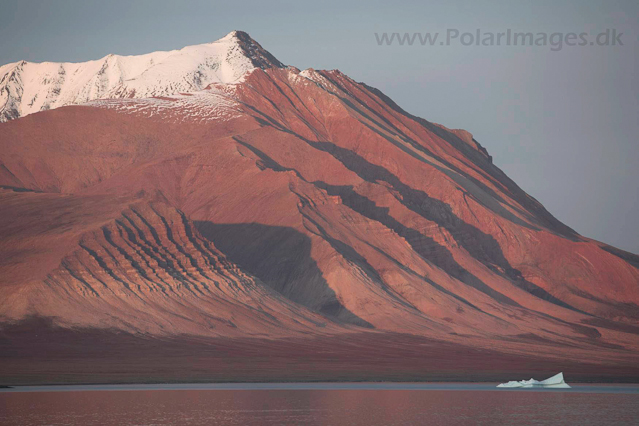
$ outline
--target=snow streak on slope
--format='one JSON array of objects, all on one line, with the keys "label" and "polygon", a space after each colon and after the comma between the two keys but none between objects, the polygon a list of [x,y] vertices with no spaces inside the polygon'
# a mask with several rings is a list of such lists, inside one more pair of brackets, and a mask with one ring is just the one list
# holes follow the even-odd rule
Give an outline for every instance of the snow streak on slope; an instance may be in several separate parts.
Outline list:
[{"label": "snow streak on slope", "polygon": [[119,98],[148,98],[202,90],[213,83],[233,84],[241,81],[246,74],[257,68],[282,67],[281,63],[245,33],[234,31],[218,41],[210,43],[186,47],[180,50],[155,52],[136,56],[109,55],[101,59],[82,63],[33,63],[22,61],[0,67],[0,122],[18,118],[25,115],[66,105],[79,104],[96,99]]},{"label": "snow streak on slope", "polygon": [[[166,121],[173,122],[198,122],[226,120],[240,116],[239,112],[240,104],[222,91],[216,93],[212,89],[188,94],[180,94],[167,97],[161,97],[137,99],[107,99],[91,101],[86,105],[111,109],[123,113],[137,114],[148,118],[156,116]],[[225,86],[228,92],[232,92],[233,86]]]}]

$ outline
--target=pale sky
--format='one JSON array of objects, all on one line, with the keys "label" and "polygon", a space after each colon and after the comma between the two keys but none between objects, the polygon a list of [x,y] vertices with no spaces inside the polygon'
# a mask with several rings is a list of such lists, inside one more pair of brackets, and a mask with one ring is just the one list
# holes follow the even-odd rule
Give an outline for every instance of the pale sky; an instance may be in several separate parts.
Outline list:
[{"label": "pale sky", "polygon": [[[639,254],[639,148],[639,4],[636,0],[508,1],[371,1],[167,1],[59,1],[0,0],[0,65],[24,59],[30,61],[85,61],[111,54],[138,54],[218,40],[233,29],[244,30],[283,62],[300,68],[339,69],[355,79],[379,88],[409,112],[453,128],[463,128],[473,133],[478,141],[487,148],[497,164],[526,191],[542,202],[551,213],[581,234]],[[589,33],[591,38],[608,29],[622,33],[623,46],[566,46],[554,52],[547,46],[464,46],[455,41],[450,45],[378,46],[374,33],[439,32],[442,38],[450,28],[465,32],[505,32]]]}]

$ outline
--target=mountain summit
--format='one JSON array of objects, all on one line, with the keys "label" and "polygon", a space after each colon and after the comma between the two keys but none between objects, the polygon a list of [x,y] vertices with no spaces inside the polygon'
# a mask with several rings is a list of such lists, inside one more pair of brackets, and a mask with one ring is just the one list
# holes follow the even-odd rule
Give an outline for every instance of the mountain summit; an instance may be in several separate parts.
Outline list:
[{"label": "mountain summit", "polygon": [[639,257],[580,235],[557,219],[493,164],[491,156],[468,131],[450,129],[409,114],[380,91],[338,72],[285,67],[245,33],[234,32],[217,42],[134,57],[110,57],[82,64],[14,64],[3,67],[3,96],[11,101],[0,127],[0,321],[1,383],[25,381],[43,353],[53,360],[45,365],[52,376],[94,381],[96,368],[103,372],[102,380],[266,380],[496,380],[543,371],[562,371],[574,378],[639,379]]},{"label": "mountain summit", "polygon": [[140,98],[157,97],[201,90],[213,83],[233,84],[241,81],[247,73],[257,68],[283,67],[282,63],[265,50],[245,32],[233,31],[221,39],[211,43],[185,47],[181,50],[152,52],[148,54],[132,56],[108,55],[101,59],[82,63],[33,63],[22,61],[0,67],[0,122],[37,112],[68,105],[80,104],[97,99],[120,98]]}]

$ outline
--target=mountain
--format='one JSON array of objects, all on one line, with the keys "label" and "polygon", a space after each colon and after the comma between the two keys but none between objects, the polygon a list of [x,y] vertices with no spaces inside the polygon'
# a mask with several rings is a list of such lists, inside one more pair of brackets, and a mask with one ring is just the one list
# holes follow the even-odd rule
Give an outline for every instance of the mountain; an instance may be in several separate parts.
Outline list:
[{"label": "mountain", "polygon": [[21,117],[36,112],[68,105],[84,103],[91,100],[109,98],[147,98],[200,90],[212,83],[232,83],[240,81],[246,74],[257,68],[279,67],[284,66],[246,34],[241,32],[232,32],[225,37],[212,43],[190,46],[178,50],[131,56],[108,55],[102,59],[81,63],[33,63],[22,61],[0,67],[0,122]]},{"label": "mountain", "polygon": [[[132,74],[96,98],[71,97],[77,105],[52,109],[0,123],[0,200],[0,314],[6,367],[0,373],[8,382],[85,381],[117,381],[154,380],[322,380],[509,379],[507,373],[544,375],[555,370],[586,379],[629,380],[639,378],[639,257],[585,237],[558,221],[495,166],[487,150],[467,131],[450,129],[407,113],[380,91],[336,71],[301,70],[282,64],[245,33],[235,31],[216,43],[128,58],[130,64],[157,58],[133,79]],[[212,58],[210,72],[195,85],[191,74],[205,58]],[[38,77],[21,86],[24,94],[45,90]],[[43,360],[38,353],[75,363]]]}]

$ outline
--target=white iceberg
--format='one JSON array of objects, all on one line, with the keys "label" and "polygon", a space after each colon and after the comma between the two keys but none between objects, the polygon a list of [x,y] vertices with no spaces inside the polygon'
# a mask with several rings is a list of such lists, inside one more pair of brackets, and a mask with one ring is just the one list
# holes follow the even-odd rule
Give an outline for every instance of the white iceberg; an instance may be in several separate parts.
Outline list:
[{"label": "white iceberg", "polygon": [[563,373],[561,372],[547,379],[542,381],[538,381],[534,379],[518,381],[510,381],[506,383],[499,384],[497,387],[504,388],[549,388],[560,389],[571,388],[564,380]]}]

